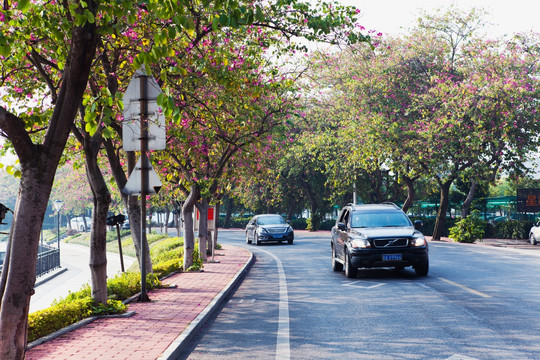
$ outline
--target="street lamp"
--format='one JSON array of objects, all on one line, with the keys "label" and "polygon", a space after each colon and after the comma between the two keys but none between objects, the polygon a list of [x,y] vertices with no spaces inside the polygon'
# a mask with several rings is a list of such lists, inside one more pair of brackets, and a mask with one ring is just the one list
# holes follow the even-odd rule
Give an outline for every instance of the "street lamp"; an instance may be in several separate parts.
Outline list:
[{"label": "street lamp", "polygon": [[53,205],[57,212],[57,244],[58,252],[60,252],[60,211],[64,203],[60,200],[55,200],[57,201],[54,201]]}]

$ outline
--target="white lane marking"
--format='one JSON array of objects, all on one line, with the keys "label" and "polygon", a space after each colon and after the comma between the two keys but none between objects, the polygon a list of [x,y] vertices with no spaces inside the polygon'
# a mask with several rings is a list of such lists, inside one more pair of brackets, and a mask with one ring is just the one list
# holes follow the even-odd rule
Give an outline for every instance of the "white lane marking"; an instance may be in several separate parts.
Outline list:
[{"label": "white lane marking", "polygon": [[269,251],[258,249],[270,255],[275,260],[278,269],[279,287],[279,314],[276,347],[276,353],[275,360],[290,360],[290,322],[289,313],[288,294],[286,278],[282,263],[280,259]]},{"label": "white lane marking", "polygon": [[438,279],[441,280],[447,283],[462,289],[476,295],[486,298],[491,298],[491,296],[489,295],[470,288],[466,286],[456,283],[447,279],[441,277],[441,278]]},{"label": "white lane marking", "polygon": [[479,360],[476,358],[474,358],[463,355],[455,354],[450,357],[446,359],[449,360]]},{"label": "white lane marking", "polygon": [[373,285],[367,286],[363,285],[363,283],[361,282],[353,282],[349,283],[342,284],[342,286],[353,287],[354,287],[366,289],[371,289],[385,285],[385,283],[377,283]]}]

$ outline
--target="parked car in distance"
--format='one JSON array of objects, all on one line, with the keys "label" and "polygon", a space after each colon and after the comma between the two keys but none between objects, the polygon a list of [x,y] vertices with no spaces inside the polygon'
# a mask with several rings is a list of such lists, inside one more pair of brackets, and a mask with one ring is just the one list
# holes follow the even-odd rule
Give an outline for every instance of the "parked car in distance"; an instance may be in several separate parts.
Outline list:
[{"label": "parked car in distance", "polygon": [[422,221],[416,221],[414,225],[405,213],[398,207],[391,203],[373,204],[357,205],[349,204],[342,209],[334,226],[331,231],[332,268],[335,272],[345,270],[346,277],[351,278],[357,277],[358,268],[392,267],[396,269],[402,269],[411,265],[418,276],[427,276],[429,268],[428,245],[423,234],[418,230],[422,226]]},{"label": "parked car in distance", "polygon": [[540,240],[540,218],[531,228],[529,234],[529,240],[531,245],[537,245]]},{"label": "parked car in distance", "polygon": [[261,214],[253,217],[246,226],[246,243],[249,244],[253,243],[260,246],[261,242],[274,241],[281,243],[286,240],[288,244],[293,244],[294,238],[294,232],[291,226],[284,219],[281,215],[273,214]]},{"label": "parked car in distance", "polygon": [[[75,230],[83,232],[84,231],[89,231],[92,223],[92,219],[89,217],[85,217],[83,220],[83,217],[76,217],[70,220],[70,225],[71,229],[75,229]],[[85,225],[85,221],[86,219],[86,223]]]}]

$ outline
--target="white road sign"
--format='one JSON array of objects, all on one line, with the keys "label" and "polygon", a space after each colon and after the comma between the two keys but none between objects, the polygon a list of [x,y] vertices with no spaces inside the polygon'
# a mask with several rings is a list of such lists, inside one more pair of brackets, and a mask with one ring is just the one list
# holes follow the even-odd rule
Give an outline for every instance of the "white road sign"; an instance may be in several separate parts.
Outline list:
[{"label": "white road sign", "polygon": [[[161,91],[158,82],[151,76],[147,76],[143,69],[139,69],[132,78],[124,94],[123,101],[124,108],[123,137],[123,150],[130,151],[140,150],[140,139],[141,135],[140,122],[141,115],[140,104],[142,99],[147,100],[148,128],[148,150],[165,150],[166,142],[165,118],[162,110],[157,104],[156,100]],[[146,86],[146,94],[141,94],[141,81],[145,81]]]}]

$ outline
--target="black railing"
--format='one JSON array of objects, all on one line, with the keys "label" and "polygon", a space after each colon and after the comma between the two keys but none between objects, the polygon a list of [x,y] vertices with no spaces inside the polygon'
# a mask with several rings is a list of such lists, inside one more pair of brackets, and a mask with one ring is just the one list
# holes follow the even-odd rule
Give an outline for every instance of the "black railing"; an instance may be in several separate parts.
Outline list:
[{"label": "black railing", "polygon": [[[39,244],[39,253],[37,258],[36,269],[36,277],[38,277],[60,267],[59,249],[47,245],[43,245]],[[1,259],[0,266],[0,272],[2,271],[3,265],[3,259]]]},{"label": "black railing", "polygon": [[36,266],[36,276],[38,277],[55,269],[60,267],[60,254],[59,249],[44,245],[40,245],[40,252],[38,255]]}]

